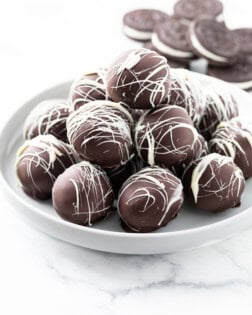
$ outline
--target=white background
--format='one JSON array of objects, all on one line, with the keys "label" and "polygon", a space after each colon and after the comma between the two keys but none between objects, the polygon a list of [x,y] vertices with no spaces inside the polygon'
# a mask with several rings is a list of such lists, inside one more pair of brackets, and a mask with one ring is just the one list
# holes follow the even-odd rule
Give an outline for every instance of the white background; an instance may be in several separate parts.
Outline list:
[{"label": "white background", "polygon": [[[252,228],[233,239],[211,247],[181,254],[141,257],[118,256],[89,251],[65,244],[41,234],[23,223],[20,216],[12,211],[1,193],[0,198],[0,246],[1,250],[0,267],[0,314],[124,314],[252,314]],[[0,0],[0,79],[1,105],[0,124],[3,125],[8,116],[21,104],[42,90],[60,82],[71,79],[85,71],[107,64],[118,52],[138,45],[127,39],[121,34],[121,19],[124,12],[137,7],[156,7],[171,12],[173,1],[108,0],[56,1],[6,1]],[[225,18],[230,27],[252,26],[252,0],[226,0],[225,5]]]}]

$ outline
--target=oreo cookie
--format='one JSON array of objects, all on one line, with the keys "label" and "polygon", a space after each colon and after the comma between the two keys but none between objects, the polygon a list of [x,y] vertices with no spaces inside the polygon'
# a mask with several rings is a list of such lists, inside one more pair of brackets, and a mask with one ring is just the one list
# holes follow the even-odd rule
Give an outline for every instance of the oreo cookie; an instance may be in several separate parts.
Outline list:
[{"label": "oreo cookie", "polygon": [[140,41],[147,41],[151,39],[152,33],[154,28],[156,24],[165,22],[164,21],[168,18],[168,14],[164,12],[158,10],[148,9],[140,9],[131,11],[124,15],[123,20],[123,30],[126,35],[132,39]]},{"label": "oreo cookie", "polygon": [[201,16],[206,15],[210,17],[215,19],[220,22],[223,21],[223,6],[221,2],[217,0],[180,0],[175,4],[174,9],[174,15],[185,20],[189,22],[192,21]]},{"label": "oreo cookie", "polygon": [[177,60],[191,60],[194,56],[187,39],[188,26],[180,21],[182,20],[172,17],[167,19],[165,23],[160,24],[156,26],[152,35],[152,45],[160,52],[168,57],[173,58]]},{"label": "oreo cookie", "polygon": [[181,68],[188,69],[189,67],[189,63],[187,61],[183,61],[177,60],[171,58],[165,54],[160,52],[156,47],[155,48],[150,40],[143,45],[143,47],[147,49],[152,50],[158,53],[166,58],[168,63],[171,68]]},{"label": "oreo cookie", "polygon": [[239,49],[241,53],[246,54],[252,54],[252,28],[241,28],[233,31],[237,38],[237,40],[239,44]]},{"label": "oreo cookie", "polygon": [[239,45],[235,35],[232,31],[230,31],[224,24],[205,17],[194,21],[189,26],[188,38],[191,48],[197,56],[205,58],[209,61],[210,64],[225,66],[234,64],[237,60],[239,51]]},{"label": "oreo cookie", "polygon": [[209,66],[207,74],[209,75],[228,82],[240,88],[245,90],[250,91],[252,90],[252,55],[244,55],[240,57],[238,61],[234,66],[222,68],[218,67]]}]

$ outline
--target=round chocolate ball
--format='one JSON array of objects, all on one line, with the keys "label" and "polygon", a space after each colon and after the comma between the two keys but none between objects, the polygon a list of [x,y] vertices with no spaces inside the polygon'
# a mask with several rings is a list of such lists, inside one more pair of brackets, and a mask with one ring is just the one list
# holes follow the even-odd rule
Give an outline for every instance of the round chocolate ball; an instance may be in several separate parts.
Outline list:
[{"label": "round chocolate ball", "polygon": [[67,141],[66,120],[69,115],[70,108],[66,100],[62,99],[51,99],[40,102],[30,113],[25,120],[23,134],[25,139],[31,139],[40,135],[45,135],[50,134],[61,140],[65,142]]},{"label": "round chocolate ball", "polygon": [[196,128],[198,127],[202,115],[206,100],[206,95],[199,81],[194,77],[193,77],[189,71],[182,69],[171,69],[171,89],[166,103],[172,105],[176,105],[182,107],[186,110],[193,122]]},{"label": "round chocolate ball", "polygon": [[69,96],[71,108],[73,111],[86,104],[92,101],[99,100],[103,100],[107,99],[107,95],[105,86],[104,82],[104,78],[106,73],[105,69],[99,69],[98,71],[94,72],[87,73],[83,75],[79,78],[74,81],[71,87]]},{"label": "round chocolate ball", "polygon": [[52,187],[57,177],[67,168],[73,164],[78,162],[78,158],[70,146],[51,135],[41,135],[29,140],[28,140],[19,148],[17,161],[16,164],[16,171],[19,182],[24,192],[33,198],[42,199],[47,199],[51,197],[51,193]]},{"label": "round chocolate ball", "polygon": [[234,207],[239,206],[241,201],[241,196],[245,186],[245,180],[241,169],[234,163],[230,157],[223,156],[216,153],[212,153],[198,160],[197,164],[192,173],[191,188],[192,193],[195,204],[199,209],[215,212],[219,212]]},{"label": "round chocolate ball", "polygon": [[232,120],[224,122],[218,125],[218,126],[212,137],[211,141],[209,143],[209,147],[211,152],[215,152],[223,155],[231,157],[237,166],[240,167],[243,172],[245,178],[252,177],[252,127],[247,124],[243,122],[238,118],[233,118]]},{"label": "round chocolate ball", "polygon": [[231,93],[227,85],[219,83],[215,85],[208,87],[207,92],[206,104],[200,121],[199,128],[200,133],[207,139],[205,140],[210,140],[213,133],[220,122],[230,120],[235,117],[239,115],[237,103],[234,97]]},{"label": "round chocolate ball", "polygon": [[105,168],[118,167],[116,166],[124,165],[133,155],[134,146],[131,136],[131,125],[133,122],[132,116],[121,104],[108,101],[93,101],[81,107],[76,111],[72,112],[67,121],[67,132],[69,141],[79,155],[85,160],[92,162]]},{"label": "round chocolate ball", "polygon": [[135,142],[137,151],[140,157],[150,165],[158,164],[166,167],[170,167],[174,165],[182,162],[187,159],[190,154],[191,150],[198,138],[197,130],[195,129],[191,120],[185,109],[177,106],[163,106],[147,112],[140,118],[135,128]]},{"label": "round chocolate ball", "polygon": [[172,174],[169,170],[155,166],[145,168],[130,177],[124,184],[119,192],[118,203],[118,212],[125,225],[131,230],[135,232],[150,232],[164,226],[177,215],[183,203],[183,188],[180,180]]},{"label": "round chocolate ball", "polygon": [[164,101],[169,92],[170,86],[170,78],[169,80],[170,72],[166,58],[153,51],[147,49],[141,48],[130,50],[125,52],[115,59],[108,69],[106,80],[107,84],[107,91],[112,100],[116,102],[126,102],[130,107],[140,109],[148,109],[156,107]]},{"label": "round chocolate ball", "polygon": [[113,203],[113,192],[108,177],[104,171],[88,162],[83,161],[70,167],[58,177],[53,187],[52,195],[53,205],[56,211],[63,219],[81,225],[91,225],[107,216],[111,212]]}]

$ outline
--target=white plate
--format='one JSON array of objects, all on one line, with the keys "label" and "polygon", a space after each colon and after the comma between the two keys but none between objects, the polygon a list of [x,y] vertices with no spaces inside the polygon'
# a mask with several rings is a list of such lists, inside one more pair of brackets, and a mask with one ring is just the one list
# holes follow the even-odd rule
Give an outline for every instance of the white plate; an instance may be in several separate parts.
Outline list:
[{"label": "white plate", "polygon": [[[22,134],[22,130],[24,119],[32,108],[39,102],[48,98],[62,98],[66,97],[69,89],[70,83],[64,83],[48,90],[40,94],[21,106],[9,120],[2,130],[0,137],[0,143],[1,147],[0,156],[0,176],[2,187],[5,191],[11,205],[27,220],[38,229],[48,234],[64,241],[88,248],[102,251],[127,254],[150,254],[165,253],[185,250],[207,245],[229,237],[248,227],[252,224],[252,202],[251,198],[252,188],[252,180],[247,181],[246,188],[242,200],[242,204],[239,208],[235,208],[219,214],[204,213],[185,205],[176,219],[171,222],[165,227],[153,233],[141,234],[131,234],[124,232],[120,225],[118,216],[115,212],[110,218],[91,227],[83,227],[65,221],[58,217],[53,208],[50,201],[42,202],[34,200],[25,195],[18,185],[16,180],[15,171],[15,160],[17,148],[23,143]],[[232,87],[233,92],[239,100],[240,112],[241,116],[245,117],[250,117],[252,113],[252,97],[247,93]],[[218,84],[218,80],[203,75],[193,74],[199,78],[207,87],[208,82]]]}]

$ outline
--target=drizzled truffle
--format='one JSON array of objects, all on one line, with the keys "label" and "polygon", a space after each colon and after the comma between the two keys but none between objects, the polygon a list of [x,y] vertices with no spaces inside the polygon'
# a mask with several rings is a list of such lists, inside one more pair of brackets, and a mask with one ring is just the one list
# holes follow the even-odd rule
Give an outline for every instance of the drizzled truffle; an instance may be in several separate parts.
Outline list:
[{"label": "drizzled truffle", "polygon": [[196,127],[198,127],[203,110],[205,106],[206,96],[204,91],[200,83],[197,79],[193,77],[189,71],[182,69],[171,69],[171,89],[167,100],[167,104],[176,105],[182,107],[186,110],[193,122]]},{"label": "drizzled truffle", "polygon": [[213,86],[210,86],[207,90],[207,95],[205,108],[199,124],[199,130],[204,137],[208,140],[210,139],[212,134],[215,130],[219,123],[223,121],[228,121],[234,117],[238,116],[238,108],[237,103],[234,97],[231,93],[226,85],[220,83]]},{"label": "drizzled truffle", "polygon": [[156,107],[164,101],[169,91],[170,85],[169,75],[170,73],[166,58],[153,51],[147,49],[141,48],[124,52],[112,63],[108,69],[106,80],[107,84],[107,91],[112,100],[116,102],[124,102],[133,108],[142,109],[147,109]]},{"label": "drizzled truffle", "polygon": [[125,225],[131,230],[135,232],[150,232],[166,225],[172,219],[176,216],[183,203],[183,188],[179,179],[172,174],[169,170],[155,166],[145,168],[130,177],[124,184],[119,192],[118,205],[118,212]]},{"label": "drizzled truffle", "polygon": [[66,100],[62,99],[51,99],[40,102],[30,113],[25,120],[23,134],[25,139],[31,139],[39,135],[44,135],[51,134],[57,138],[65,142],[67,141],[66,120],[69,115],[70,108]]},{"label": "drizzled truffle", "polygon": [[224,122],[218,125],[218,126],[212,137],[211,141],[209,143],[209,147],[211,152],[215,152],[226,156],[230,156],[234,161],[236,165],[240,167],[243,172],[245,178],[248,178],[252,176],[252,127],[244,123],[238,118],[233,118],[232,120]]},{"label": "drizzled truffle", "polygon": [[76,110],[80,107],[92,101],[99,100],[103,100],[107,99],[106,88],[105,89],[104,78],[106,73],[106,69],[100,69],[96,72],[86,73],[79,78],[75,80],[71,87],[69,96],[71,108],[72,110]]},{"label": "drizzled truffle", "polygon": [[191,188],[194,201],[197,207],[203,210],[218,212],[234,207],[239,206],[241,201],[241,196],[245,186],[245,182],[243,174],[230,157],[222,156],[216,153],[212,153],[198,160],[197,164],[192,173]]},{"label": "drizzled truffle", "polygon": [[198,138],[197,130],[193,126],[193,124],[185,109],[177,106],[163,106],[149,111],[140,118],[135,129],[135,142],[137,151],[140,157],[150,165],[158,164],[166,167],[170,167],[180,163],[187,159],[191,153],[191,149],[194,145]]},{"label": "drizzled truffle", "polygon": [[113,199],[113,192],[108,177],[104,171],[88,162],[83,161],[70,167],[62,174],[58,177],[53,187],[52,195],[53,201],[53,205],[57,212],[63,219],[81,225],[89,225],[89,226],[107,216],[112,209]]},{"label": "drizzled truffle", "polygon": [[16,170],[19,181],[24,192],[34,198],[43,199],[47,199],[51,197],[51,193],[52,187],[57,177],[67,168],[78,161],[78,158],[69,145],[59,140],[51,135],[40,135],[31,140],[27,140],[22,147],[19,148],[17,161],[16,164]]},{"label": "drizzled truffle", "polygon": [[131,136],[131,124],[134,122],[131,115],[121,104],[108,101],[95,101],[89,103],[75,111],[70,115],[67,121],[67,132],[69,141],[76,151],[83,159],[94,163],[106,168],[116,167],[125,164],[133,155],[133,142]]}]

